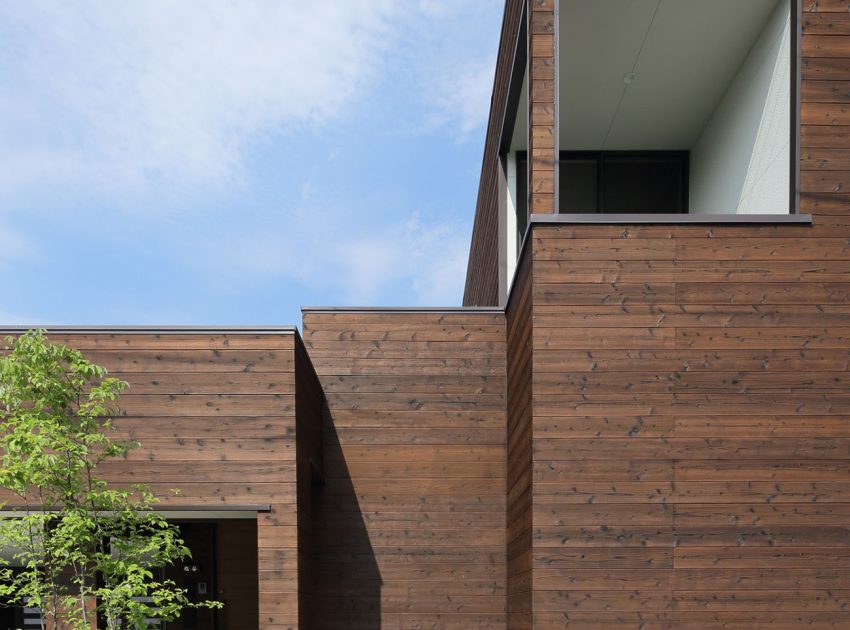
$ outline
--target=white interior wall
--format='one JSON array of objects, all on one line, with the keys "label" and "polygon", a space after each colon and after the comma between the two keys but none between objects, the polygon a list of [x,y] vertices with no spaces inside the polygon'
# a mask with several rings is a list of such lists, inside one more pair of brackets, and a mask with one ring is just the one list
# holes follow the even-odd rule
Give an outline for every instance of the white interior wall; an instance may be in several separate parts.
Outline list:
[{"label": "white interior wall", "polygon": [[690,213],[695,214],[718,213],[753,214],[777,214],[789,212],[791,86],[790,75],[790,0],[781,0],[718,106],[691,152],[690,173]]},{"label": "white interior wall", "polygon": [[527,151],[528,141],[528,79],[526,70],[521,88],[518,108],[513,130],[511,144],[506,161],[506,182],[507,186],[506,205],[507,216],[506,221],[506,273],[509,284],[513,278],[519,254],[516,235],[518,227],[516,210],[517,196],[517,170],[516,151]]},{"label": "white interior wall", "polygon": [[508,190],[506,207],[507,205],[507,240],[506,244],[507,260],[507,275],[508,279],[512,278],[516,267],[518,254],[517,247],[517,240],[515,236],[517,229],[516,202],[515,202],[517,186],[516,153],[512,152],[508,154],[506,161],[506,178]]}]

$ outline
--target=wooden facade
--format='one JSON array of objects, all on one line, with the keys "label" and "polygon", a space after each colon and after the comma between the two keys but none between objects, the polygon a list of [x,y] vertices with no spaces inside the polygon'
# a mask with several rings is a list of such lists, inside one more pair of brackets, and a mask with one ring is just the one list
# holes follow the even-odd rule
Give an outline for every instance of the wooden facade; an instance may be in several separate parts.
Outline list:
[{"label": "wooden facade", "polygon": [[393,628],[499,629],[505,627],[505,331],[502,311],[395,312],[306,310],[303,317],[304,339],[326,395],[325,440],[325,483],[316,496],[315,598],[313,626],[317,630]]},{"label": "wooden facade", "polygon": [[[620,219],[593,225],[530,217],[531,225],[507,301],[507,364],[506,425],[508,628],[849,628],[850,468],[848,369],[850,365],[850,265],[849,123],[845,106],[850,102],[850,5],[845,1],[803,2],[801,20],[799,173],[800,212],[812,216],[811,224],[711,224],[628,223]],[[533,214],[550,214],[548,201],[537,202],[534,194],[548,194],[557,208],[557,187],[535,178],[532,162],[530,200]],[[530,21],[531,73],[550,49],[548,41],[535,52],[534,39],[550,32],[543,17],[536,23]],[[486,276],[470,267],[466,301]],[[531,138],[546,138],[531,119]],[[558,120],[543,119],[556,138]],[[529,108],[535,108],[533,77]],[[546,1],[529,3],[546,11]]]},{"label": "wooden facade", "polygon": [[556,94],[558,82],[557,71],[557,56],[556,0],[529,0],[528,5],[528,105],[529,118],[528,141],[529,167],[528,172],[528,205],[530,214],[552,214],[556,212],[558,147],[557,105]]},{"label": "wooden facade", "polygon": [[[302,548],[310,538],[304,511],[309,510],[310,479],[304,475],[302,461],[321,468],[320,436],[311,427],[321,427],[321,391],[295,329],[249,332],[237,330],[206,331],[201,329],[181,331],[50,331],[50,341],[78,348],[90,359],[106,367],[112,375],[129,382],[129,389],[121,397],[121,415],[115,419],[116,436],[139,440],[142,448],[132,451],[126,461],[101,465],[100,475],[120,483],[148,483],[161,499],[161,510],[193,513],[200,519],[206,513],[255,512],[253,525],[224,524],[218,542],[219,562],[227,562],[218,594],[230,609],[220,617],[220,629],[295,628],[304,612],[299,604],[299,577],[306,574]],[[247,571],[254,571],[253,586],[246,599],[245,585],[253,582],[233,578]],[[253,563],[245,559],[245,553],[255,555]],[[242,556],[233,557],[234,549],[242,549]],[[239,536],[228,543],[220,537]]]},{"label": "wooden facade", "polygon": [[[816,214],[814,226],[535,226],[530,246],[533,259],[533,553],[533,627],[735,628],[850,627],[846,604],[850,575],[845,555],[849,548],[850,455],[847,377],[850,343],[843,329],[850,321],[850,301],[844,287],[850,253],[845,223],[828,214],[821,228]],[[834,261],[824,254],[832,239],[843,241]]]}]

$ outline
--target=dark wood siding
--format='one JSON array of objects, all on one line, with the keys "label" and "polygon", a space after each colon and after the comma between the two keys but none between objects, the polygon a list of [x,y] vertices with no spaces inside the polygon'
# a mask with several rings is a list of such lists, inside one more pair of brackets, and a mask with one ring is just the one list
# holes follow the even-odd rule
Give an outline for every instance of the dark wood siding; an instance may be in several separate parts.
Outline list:
[{"label": "dark wood siding", "polygon": [[612,627],[785,627],[843,627],[850,624],[844,598],[850,586],[845,558],[850,540],[846,518],[850,513],[850,397],[847,386],[850,361],[850,294],[847,282],[850,259],[850,214],[816,214],[814,226],[533,226],[534,599],[535,627],[595,627],[609,621]]},{"label": "dark wood siding", "polygon": [[498,208],[499,150],[514,58],[514,48],[520,28],[520,21],[524,0],[507,0],[504,15],[487,131],[471,244],[463,304],[467,306],[495,306],[499,304],[499,223]]},{"label": "dark wood siding", "polygon": [[[140,440],[141,448],[131,452],[126,462],[110,463],[101,467],[102,476],[123,483],[149,483],[162,500],[161,507],[214,507],[270,504],[271,512],[258,514],[256,530],[259,577],[259,628],[298,628],[298,556],[296,462],[296,334],[289,332],[261,334],[169,332],[165,333],[64,333],[48,334],[51,341],[74,347],[131,385],[120,401],[121,414],[115,421],[118,436]],[[315,394],[306,394],[307,407],[312,407]],[[170,491],[176,487],[182,491],[177,497]],[[251,620],[243,620],[241,627],[250,627]],[[297,424],[304,427],[307,417]]]},{"label": "dark wood siding", "polygon": [[507,514],[506,524],[508,596],[507,605],[509,630],[517,630],[531,627],[532,564],[532,364],[532,296],[531,261],[528,249],[520,262],[506,315],[507,351],[507,438],[506,442]]},{"label": "dark wood siding", "polygon": [[850,199],[844,191],[850,174],[843,153],[850,137],[843,112],[842,80],[850,83],[850,48],[842,27],[847,3],[806,3],[806,7],[842,11],[804,14],[801,209],[814,215],[814,226],[534,226],[534,617],[538,627],[597,627],[608,621],[612,627],[704,628],[801,627],[850,627],[847,599],[850,588],[848,516],[850,512],[850,373]]},{"label": "dark wood siding", "polygon": [[505,628],[505,479],[504,316],[500,313],[462,313],[322,312],[306,311],[303,318],[304,338],[325,392],[329,415],[325,430],[325,483],[316,505],[317,556],[315,560],[316,591],[314,629],[405,628],[492,629]]},{"label": "dark wood siding", "polygon": [[805,2],[802,71],[801,210],[814,215],[813,226],[534,225],[531,246],[533,250],[533,541],[532,616],[535,628],[850,628],[850,528],[850,389],[850,162],[844,153],[850,145],[850,116],[844,110],[850,83],[848,2]]},{"label": "dark wood siding", "polygon": [[557,212],[555,201],[556,167],[558,160],[558,152],[556,128],[556,72],[557,68],[555,0],[530,0],[528,16],[529,50],[529,128],[528,133],[529,161],[529,214],[551,214]]}]

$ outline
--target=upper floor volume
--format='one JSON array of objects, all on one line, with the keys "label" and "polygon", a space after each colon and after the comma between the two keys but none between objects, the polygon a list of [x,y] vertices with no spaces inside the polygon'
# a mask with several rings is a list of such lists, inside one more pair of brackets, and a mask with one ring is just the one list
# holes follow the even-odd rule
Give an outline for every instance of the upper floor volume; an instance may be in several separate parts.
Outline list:
[{"label": "upper floor volume", "polygon": [[[787,215],[797,213],[799,202],[799,0],[540,0],[507,3],[506,23],[515,11],[516,38],[506,43],[504,30],[500,61],[512,67],[502,75],[502,95],[497,84],[490,124],[494,150],[485,159],[481,193],[490,185],[498,191],[499,239],[499,257],[502,268],[501,299],[531,215],[613,215],[611,221],[625,221],[624,215],[681,215],[681,221],[733,215]],[[494,162],[494,172],[488,177],[488,159]]]}]

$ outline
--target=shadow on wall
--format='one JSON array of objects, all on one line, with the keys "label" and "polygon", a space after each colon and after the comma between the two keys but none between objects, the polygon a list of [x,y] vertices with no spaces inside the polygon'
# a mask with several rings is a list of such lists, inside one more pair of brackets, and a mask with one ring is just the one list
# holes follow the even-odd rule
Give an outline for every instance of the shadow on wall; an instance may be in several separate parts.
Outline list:
[{"label": "shadow on wall", "polygon": [[375,630],[381,628],[381,576],[362,512],[342,451],[336,431],[326,412],[324,423],[324,485],[315,487],[313,496],[315,536],[313,550],[313,601],[311,616],[314,630]]}]

